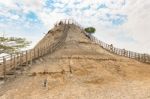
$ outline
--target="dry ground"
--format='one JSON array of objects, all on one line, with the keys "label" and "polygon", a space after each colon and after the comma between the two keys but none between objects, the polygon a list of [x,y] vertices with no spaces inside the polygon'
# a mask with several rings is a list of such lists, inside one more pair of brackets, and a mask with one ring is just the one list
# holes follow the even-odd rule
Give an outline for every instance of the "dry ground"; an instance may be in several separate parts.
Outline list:
[{"label": "dry ground", "polygon": [[[150,65],[138,62],[134,60],[118,56],[110,53],[106,51],[97,45],[90,41],[84,35],[78,27],[71,26],[68,32],[68,35],[64,45],[53,53],[47,55],[36,61],[36,63],[28,70],[23,72],[23,74],[12,81],[0,86],[0,99],[150,99]],[[46,82],[46,87],[44,86],[44,82]]]}]

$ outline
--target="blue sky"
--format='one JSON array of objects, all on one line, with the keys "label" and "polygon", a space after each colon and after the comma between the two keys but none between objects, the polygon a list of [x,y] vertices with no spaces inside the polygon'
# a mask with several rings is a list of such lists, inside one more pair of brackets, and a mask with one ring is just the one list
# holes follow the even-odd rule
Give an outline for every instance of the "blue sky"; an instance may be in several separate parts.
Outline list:
[{"label": "blue sky", "polygon": [[150,53],[150,40],[150,23],[148,23],[150,20],[150,14],[148,13],[150,10],[150,1],[140,0],[4,0],[0,0],[0,33],[5,33],[5,36],[15,36],[24,37],[33,42],[32,45],[33,46],[41,39],[48,30],[52,28],[55,23],[61,19],[66,19],[70,18],[75,20],[79,23],[84,27],[90,26],[94,26],[97,30],[95,34],[94,34],[97,38],[115,46],[121,48],[125,48],[134,51],[141,52]]}]

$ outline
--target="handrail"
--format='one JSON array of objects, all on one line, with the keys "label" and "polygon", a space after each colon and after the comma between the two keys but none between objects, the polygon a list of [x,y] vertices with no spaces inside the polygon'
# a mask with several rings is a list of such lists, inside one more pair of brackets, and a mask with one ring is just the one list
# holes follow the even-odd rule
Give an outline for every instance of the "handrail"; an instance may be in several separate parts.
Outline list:
[{"label": "handrail", "polygon": [[126,57],[137,60],[137,61],[150,64],[150,55],[145,53],[139,53],[131,51],[124,49],[117,48],[112,45],[113,44],[108,44],[98,39],[92,35],[89,34],[84,31],[84,27],[79,24],[78,22],[74,22],[76,25],[77,26],[83,31],[82,33],[90,39],[90,40],[99,45],[106,50],[117,55],[123,56]]},{"label": "handrail", "polygon": [[88,34],[85,32],[83,33],[92,41],[99,45],[106,50],[112,53],[122,56],[130,58],[137,60],[141,62],[150,64],[150,55],[148,54],[143,53],[145,54],[143,54],[135,52],[134,52],[124,49],[117,48],[115,47],[111,44],[110,45],[104,42],[99,40],[95,37],[92,35]]},{"label": "handrail", "polygon": [[8,55],[1,57],[0,58],[0,77],[4,77],[2,78],[6,79],[6,75],[10,70],[14,69],[19,66],[21,68],[23,68],[23,66],[29,66],[27,65],[32,64],[32,61],[36,59],[41,57],[42,56],[46,55],[48,53],[52,53],[63,44],[67,36],[67,33],[69,28],[69,24],[72,24],[68,22],[70,21],[69,20],[65,20],[65,23],[64,21],[60,21],[58,25],[57,23],[56,26],[58,26],[62,25],[64,28],[63,32],[61,36],[58,40],[58,41],[51,44],[50,42],[44,42],[44,44],[42,44],[42,46],[35,47],[35,48],[24,51],[22,51],[14,55]]},{"label": "handrail", "polygon": [[47,41],[46,41],[41,44],[39,43],[37,43],[41,45],[35,48],[24,51],[22,51],[14,55],[8,55],[1,57],[0,58],[0,76],[2,75],[4,78],[5,79],[8,72],[13,69],[16,69],[16,67],[20,66],[20,68],[24,68],[21,66],[28,66],[30,63],[32,66],[32,61],[41,57],[49,53],[53,53],[56,49],[62,46],[62,45],[65,41],[68,33],[69,25],[72,24],[76,25],[78,27],[85,32],[82,32],[86,36],[92,41],[99,45],[106,50],[112,53],[122,56],[130,58],[135,59],[141,62],[148,63],[150,64],[150,55],[146,54],[142,54],[130,51],[124,49],[120,49],[115,47],[111,44],[110,45],[97,39],[97,38],[92,35],[87,34],[84,30],[84,28],[76,22],[74,20],[70,20],[71,19],[67,20],[60,20],[60,22],[55,24],[56,27],[61,25],[65,28],[63,28],[63,32],[61,36],[58,40],[59,41],[51,43]]}]

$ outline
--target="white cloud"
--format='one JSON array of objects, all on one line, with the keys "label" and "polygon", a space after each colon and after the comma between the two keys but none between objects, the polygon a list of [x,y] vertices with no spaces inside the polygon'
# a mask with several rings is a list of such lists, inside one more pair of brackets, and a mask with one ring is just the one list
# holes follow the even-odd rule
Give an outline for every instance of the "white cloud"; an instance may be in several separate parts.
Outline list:
[{"label": "white cloud", "polygon": [[[150,13],[148,13],[150,10],[150,1],[146,0],[92,0],[55,0],[53,5],[55,8],[53,9],[45,7],[45,0],[7,0],[3,1],[1,0],[0,2],[0,16],[4,16],[7,18],[5,19],[0,19],[4,21],[9,20],[8,24],[6,24],[0,23],[1,28],[5,27],[5,29],[14,25],[18,25],[19,26],[14,28],[20,28],[13,31],[16,32],[21,32],[25,33],[25,28],[28,29],[36,29],[39,27],[34,26],[35,23],[31,23],[26,20],[26,16],[25,15],[31,11],[36,14],[38,18],[41,22],[41,26],[40,28],[42,28],[40,32],[44,31],[45,32],[46,31],[53,26],[55,22],[61,19],[69,18],[73,18],[74,19],[82,25],[85,26],[92,26],[92,25],[96,27],[97,31],[95,35],[102,40],[106,41],[104,42],[112,43],[118,47],[125,48],[136,51],[150,53],[150,42],[150,38],[149,40],[150,34],[150,27],[149,29],[150,23]],[[109,19],[113,19],[117,18],[116,14],[126,15],[127,16],[127,20],[124,24],[116,26],[113,26],[111,20]],[[128,37],[132,38],[136,42],[126,41],[122,41],[118,42],[118,35],[122,35],[123,38],[122,32],[123,33],[125,33],[127,38]],[[101,4],[106,4],[104,5],[108,8],[103,8],[97,9]],[[14,9],[17,13],[13,14],[7,11]],[[112,16],[109,18],[105,15],[108,13]],[[84,8],[86,8],[86,10],[80,10]],[[15,24],[13,20],[17,20]],[[22,30],[20,24],[24,23],[22,24]],[[33,30],[33,32],[38,32],[34,30]],[[2,8],[1,6],[2,4],[3,6]],[[42,29],[46,29],[45,31]],[[90,6],[89,8],[87,7]]]},{"label": "white cloud", "polygon": [[150,18],[150,13],[148,13],[150,10],[150,6],[147,5],[150,5],[150,1],[138,0],[131,0],[133,1],[128,1],[128,5],[127,6],[125,10],[124,8],[124,12],[128,15],[128,19],[127,23],[126,23],[120,28],[126,30],[127,34],[137,41],[138,41],[138,43],[134,45],[132,45],[128,48],[136,49],[136,51],[140,51],[150,53],[150,42],[149,44],[150,40],[150,27],[149,29],[150,23],[149,24]]}]

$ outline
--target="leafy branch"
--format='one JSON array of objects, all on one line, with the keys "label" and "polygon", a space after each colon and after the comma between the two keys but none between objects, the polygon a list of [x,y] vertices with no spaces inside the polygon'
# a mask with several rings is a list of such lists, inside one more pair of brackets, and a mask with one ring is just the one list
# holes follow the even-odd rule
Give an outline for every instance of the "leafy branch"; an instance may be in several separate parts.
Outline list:
[{"label": "leafy branch", "polygon": [[26,47],[30,45],[31,42],[28,41],[24,38],[10,37],[0,37],[0,53],[14,53],[20,50],[21,49]]}]

